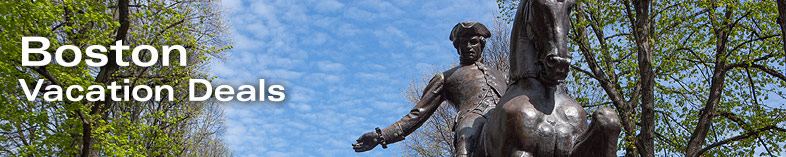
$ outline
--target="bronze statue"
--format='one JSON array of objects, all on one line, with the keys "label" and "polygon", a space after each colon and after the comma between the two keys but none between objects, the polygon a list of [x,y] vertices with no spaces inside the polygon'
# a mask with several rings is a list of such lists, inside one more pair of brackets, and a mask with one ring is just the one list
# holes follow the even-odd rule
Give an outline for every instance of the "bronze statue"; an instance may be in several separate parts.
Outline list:
[{"label": "bronze statue", "polygon": [[510,70],[511,82],[507,91],[501,99],[497,108],[492,111],[488,120],[483,129],[478,150],[484,151],[480,156],[615,156],[617,141],[621,129],[617,113],[609,108],[600,108],[592,114],[592,122],[587,126],[586,112],[573,97],[568,94],[566,88],[561,84],[567,76],[570,66],[571,56],[568,52],[567,45],[570,15],[570,10],[575,0],[521,0],[514,21],[511,39]]},{"label": "bronze statue", "polygon": [[503,72],[491,68],[481,63],[482,54],[485,46],[485,39],[490,37],[490,31],[483,25],[476,22],[461,22],[452,29],[450,39],[459,53],[461,65],[436,75],[432,78],[423,92],[421,99],[411,111],[399,121],[386,128],[363,134],[352,147],[358,152],[370,151],[380,143],[384,149],[388,144],[400,141],[419,127],[431,116],[442,102],[446,100],[458,110],[458,117],[453,129],[455,137],[454,142],[456,148],[454,154],[458,156],[465,156],[472,155],[477,146],[479,133],[486,120],[488,111],[494,108],[507,87],[506,77]]}]

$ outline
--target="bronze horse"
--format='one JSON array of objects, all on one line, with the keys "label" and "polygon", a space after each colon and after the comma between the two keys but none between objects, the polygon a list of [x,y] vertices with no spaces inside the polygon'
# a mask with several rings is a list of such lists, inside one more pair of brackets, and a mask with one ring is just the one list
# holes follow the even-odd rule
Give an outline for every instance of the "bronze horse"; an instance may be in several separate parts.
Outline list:
[{"label": "bronze horse", "polygon": [[573,97],[568,94],[566,88],[562,85],[570,69],[571,56],[568,52],[567,45],[571,9],[575,4],[574,0],[522,0],[519,5],[515,16],[511,39],[510,70],[510,85],[484,126],[478,145],[480,151],[477,156],[615,156],[617,141],[621,128],[616,111],[609,108],[601,108],[593,113],[591,124],[587,124],[586,112]]}]

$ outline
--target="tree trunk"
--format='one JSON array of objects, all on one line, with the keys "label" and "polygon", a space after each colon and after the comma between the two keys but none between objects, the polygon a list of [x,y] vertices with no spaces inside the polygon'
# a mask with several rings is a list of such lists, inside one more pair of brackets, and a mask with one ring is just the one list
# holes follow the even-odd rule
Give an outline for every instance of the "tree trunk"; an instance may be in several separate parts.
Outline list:
[{"label": "tree trunk", "polygon": [[[115,41],[125,40],[130,25],[129,14],[129,0],[119,0],[117,3],[118,20],[120,25],[116,32]],[[109,82],[109,78],[119,67],[115,61],[117,53],[114,51],[108,51],[108,63],[104,66],[100,68],[101,70],[97,76],[95,81],[99,83],[105,83]],[[82,120],[88,123],[83,123],[82,145],[81,156],[83,157],[87,157],[91,156],[93,139],[92,136],[92,131],[93,125],[90,120]],[[104,101],[99,101],[93,104],[91,108],[90,115],[98,114],[102,114],[102,108],[110,103],[109,95],[105,95]],[[90,116],[82,118],[90,118]]]},{"label": "tree trunk", "polygon": [[[713,25],[712,27],[717,38],[715,61],[715,65],[710,84],[709,95],[704,108],[701,113],[697,126],[692,133],[687,146],[686,152],[686,156],[695,157],[700,156],[700,151],[703,148],[707,134],[712,125],[712,121],[716,108],[720,101],[724,87],[725,75],[727,71],[726,66],[726,49],[729,35],[727,31],[731,31],[734,26],[731,23],[731,17],[732,13],[730,8],[725,8],[725,18],[722,25]],[[708,16],[712,23],[718,20],[711,12]],[[714,12],[716,6],[713,5],[711,11]]]},{"label": "tree trunk", "polygon": [[777,23],[780,25],[781,31],[781,37],[783,41],[783,49],[785,53],[786,51],[786,0],[777,0],[777,6],[779,14],[777,19]]},{"label": "tree trunk", "polygon": [[636,15],[634,29],[634,35],[638,52],[638,61],[640,76],[640,81],[642,89],[640,94],[641,98],[641,115],[640,122],[641,128],[636,138],[636,145],[639,152],[640,156],[649,157],[654,156],[654,131],[655,125],[654,120],[655,118],[654,113],[654,87],[655,83],[654,79],[655,75],[652,68],[652,50],[649,38],[650,24],[649,15],[650,7],[652,2],[649,0],[636,0],[634,4]]}]

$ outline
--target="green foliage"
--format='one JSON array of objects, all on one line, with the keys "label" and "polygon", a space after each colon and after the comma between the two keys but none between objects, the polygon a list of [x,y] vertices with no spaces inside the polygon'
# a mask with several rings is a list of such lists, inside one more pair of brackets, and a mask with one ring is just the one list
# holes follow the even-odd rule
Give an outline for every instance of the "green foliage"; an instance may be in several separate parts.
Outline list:
[{"label": "green foliage", "polygon": [[[35,69],[44,69],[55,78],[62,85],[80,85],[84,87],[92,85],[93,77],[83,64],[73,67],[66,67],[55,65],[50,65],[41,68],[21,66],[21,36],[40,36],[49,38],[51,42],[49,51],[53,52],[55,48],[65,44],[83,45],[87,43],[104,43],[110,37],[110,30],[116,26],[112,21],[112,16],[97,13],[105,4],[97,2],[68,2],[46,1],[2,1],[0,5],[1,10],[0,31],[0,45],[2,49],[0,57],[1,94],[0,103],[4,106],[0,107],[0,127],[4,133],[0,139],[4,153],[22,155],[34,155],[39,156],[75,153],[78,149],[70,144],[76,142],[72,137],[80,132],[74,129],[81,125],[80,120],[73,119],[77,110],[87,110],[83,102],[60,102],[26,101],[20,85],[18,79],[25,79],[31,89],[37,79],[44,78]],[[74,14],[74,8],[83,8],[87,12],[80,14]],[[79,21],[90,25],[75,25],[70,21]],[[84,36],[86,32],[93,33],[92,37]],[[68,16],[70,20],[64,20],[64,16]]]},{"label": "green foliage", "polygon": [[[713,121],[712,128],[708,136],[706,146],[740,135],[746,134],[767,126],[784,126],[785,120],[783,97],[784,81],[758,68],[747,67],[754,64],[760,65],[765,69],[775,68],[784,66],[783,45],[779,28],[775,20],[778,15],[777,7],[774,2],[758,1],[692,1],[677,5],[670,10],[666,10],[658,22],[665,26],[680,22],[674,29],[662,32],[657,43],[657,51],[670,54],[660,58],[662,70],[658,77],[660,85],[658,91],[661,96],[658,107],[666,111],[662,116],[673,117],[676,121],[663,121],[659,127],[659,132],[668,132],[663,139],[687,139],[691,136],[700,112],[707,105],[707,98],[710,93],[710,82],[717,66],[727,66],[725,73],[726,79]],[[783,139],[786,133],[782,131],[771,130],[759,133],[743,139],[733,141],[710,150],[705,154],[753,155],[754,149],[767,147],[762,155],[772,153],[776,155],[782,153],[783,142],[771,139]],[[659,140],[661,151],[676,150],[684,150],[686,140],[681,142],[666,142],[669,140]],[[680,125],[685,129],[669,128],[668,125]],[[721,33],[728,34],[728,38],[724,39]],[[783,71],[778,72],[783,76]]]},{"label": "green foliage", "polygon": [[497,0],[498,5],[499,13],[496,18],[498,19],[502,19],[508,23],[509,24],[513,22],[514,16],[518,6],[520,0]]},{"label": "green foliage", "polygon": [[[53,53],[55,48],[65,45],[75,45],[83,49],[89,45],[103,45],[107,47],[114,43],[120,24],[116,16],[117,1],[65,1],[51,0],[29,1],[12,0],[0,2],[0,50],[0,126],[0,154],[16,156],[31,156],[74,155],[82,153],[82,144],[88,140],[92,143],[92,153],[102,156],[160,156],[209,154],[227,155],[228,150],[215,140],[222,133],[220,108],[213,102],[187,102],[187,80],[194,78],[213,78],[204,73],[206,64],[213,58],[219,57],[231,47],[222,36],[226,28],[216,3],[211,1],[133,1],[130,8],[130,28],[123,45],[150,45],[160,50],[163,45],[182,45],[186,47],[188,66],[179,66],[178,52],[170,56],[170,66],[165,67],[159,64],[149,67],[129,66],[120,68],[110,77],[110,81],[116,81],[121,84],[123,79],[131,80],[129,86],[144,85],[153,86],[168,85],[173,87],[174,101],[154,101],[140,102],[136,101],[110,102],[106,105],[89,101],[73,102],[48,102],[39,98],[28,102],[17,79],[25,79],[31,88],[38,79],[45,79],[45,85],[57,84],[63,87],[74,85],[85,87],[92,85],[105,85],[94,80],[101,67],[89,67],[84,62],[74,67],[65,67],[55,64],[50,64],[44,67],[21,67],[21,36],[43,36],[52,42],[48,51]],[[130,61],[131,51],[124,51],[125,61]],[[91,138],[86,140],[84,134],[85,128],[91,128],[89,134]],[[72,58],[73,53],[66,53],[66,58]],[[208,146],[205,142],[215,143]]]}]

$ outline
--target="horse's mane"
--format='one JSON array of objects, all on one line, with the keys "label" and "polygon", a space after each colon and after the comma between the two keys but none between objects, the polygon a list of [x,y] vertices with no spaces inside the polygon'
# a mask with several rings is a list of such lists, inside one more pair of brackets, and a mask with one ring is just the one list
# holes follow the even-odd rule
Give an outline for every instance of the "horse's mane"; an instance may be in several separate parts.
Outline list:
[{"label": "horse's mane", "polygon": [[534,49],[532,42],[533,38],[531,26],[532,12],[532,0],[521,0],[514,18],[514,23],[512,29],[510,41],[510,78],[511,82],[526,78],[532,78],[537,76],[538,69],[535,63],[536,59],[534,54],[528,55],[525,53],[534,53]]}]

